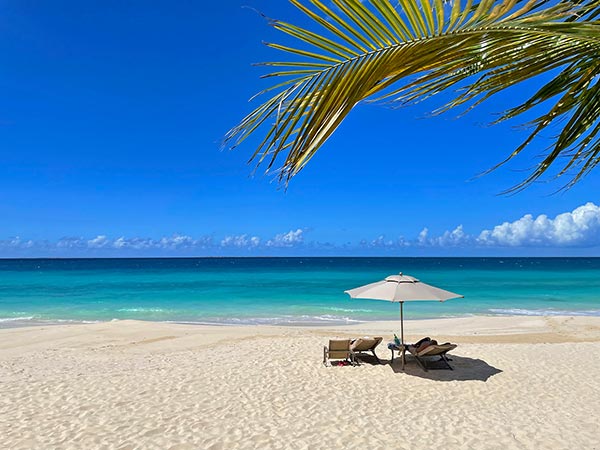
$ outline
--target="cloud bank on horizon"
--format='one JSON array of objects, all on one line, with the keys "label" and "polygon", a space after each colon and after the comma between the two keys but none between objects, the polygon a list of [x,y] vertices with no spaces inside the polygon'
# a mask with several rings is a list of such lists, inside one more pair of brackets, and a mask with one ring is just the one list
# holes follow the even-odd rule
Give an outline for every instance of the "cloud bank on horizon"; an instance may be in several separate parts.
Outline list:
[{"label": "cloud bank on horizon", "polygon": [[39,256],[81,256],[192,255],[204,256],[237,255],[291,254],[301,249],[317,256],[322,249],[332,253],[339,252],[345,254],[360,253],[361,249],[395,251],[400,256],[404,253],[400,250],[476,248],[480,249],[575,248],[594,248],[600,246],[600,207],[590,202],[552,218],[542,214],[534,218],[530,213],[512,222],[507,221],[490,229],[485,229],[475,234],[466,233],[462,224],[437,236],[431,236],[426,227],[412,241],[403,238],[389,239],[382,235],[370,240],[364,239],[355,244],[339,244],[305,240],[306,228],[299,228],[265,239],[245,233],[237,235],[229,235],[217,240],[213,235],[196,238],[186,235],[175,234],[169,237],[153,238],[127,237],[110,238],[104,234],[92,238],[66,237],[53,242],[47,241],[24,240],[18,237],[0,241],[0,257]]},{"label": "cloud bank on horizon", "polygon": [[461,224],[451,232],[447,231],[440,236],[429,239],[427,229],[423,230],[419,236],[418,241],[420,245],[447,246],[473,245],[489,247],[591,247],[600,245],[600,207],[591,202],[559,215],[552,219],[542,213],[535,218],[530,214],[526,214],[521,218],[512,222],[505,222],[490,229],[482,230],[476,237],[465,233]]}]

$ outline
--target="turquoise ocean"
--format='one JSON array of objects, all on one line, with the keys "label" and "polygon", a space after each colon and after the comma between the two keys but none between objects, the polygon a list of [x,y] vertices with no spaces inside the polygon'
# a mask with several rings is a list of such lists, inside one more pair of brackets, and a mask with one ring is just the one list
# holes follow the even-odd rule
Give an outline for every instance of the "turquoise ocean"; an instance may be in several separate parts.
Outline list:
[{"label": "turquoise ocean", "polygon": [[159,258],[135,259],[0,259],[0,328],[45,323],[88,322],[127,319],[217,324],[281,324],[285,325],[353,323],[359,321],[397,319],[399,305],[381,301],[351,300],[343,291],[401,272],[414,276],[425,282],[464,295],[465,299],[456,299],[445,302],[415,302],[405,305],[406,319],[415,319],[483,315],[600,315],[600,258],[322,258]]}]

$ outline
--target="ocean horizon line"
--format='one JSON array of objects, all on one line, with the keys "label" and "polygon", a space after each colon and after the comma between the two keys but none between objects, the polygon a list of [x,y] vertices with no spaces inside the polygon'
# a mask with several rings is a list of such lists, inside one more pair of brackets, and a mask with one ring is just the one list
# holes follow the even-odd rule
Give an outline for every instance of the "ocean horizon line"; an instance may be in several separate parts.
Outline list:
[{"label": "ocean horizon line", "polygon": [[255,255],[257,256],[243,255],[228,256],[212,255],[206,256],[92,256],[83,256],[65,257],[61,256],[17,257],[4,257],[0,256],[0,261],[29,260],[132,260],[177,259],[181,260],[186,259],[600,259],[600,256],[583,256],[579,255],[567,256],[550,256],[546,255],[534,256],[521,256],[517,255],[505,256],[483,256],[479,255],[475,256],[409,256],[373,256],[369,255],[351,256],[322,256],[324,255],[311,256]]}]

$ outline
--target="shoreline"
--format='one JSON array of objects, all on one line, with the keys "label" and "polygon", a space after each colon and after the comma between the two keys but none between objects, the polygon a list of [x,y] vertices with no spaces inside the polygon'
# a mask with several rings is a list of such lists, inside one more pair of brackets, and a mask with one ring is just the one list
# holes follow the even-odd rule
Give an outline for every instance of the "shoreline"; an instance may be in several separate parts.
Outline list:
[{"label": "shoreline", "polygon": [[[453,340],[459,343],[524,343],[593,342],[600,341],[600,316],[568,315],[564,316],[484,315],[473,315],[464,317],[449,317],[429,319],[405,319],[405,341],[416,340],[426,335],[432,334],[445,341]],[[391,340],[392,334],[399,334],[399,320],[377,320],[343,324],[335,323],[303,324],[241,324],[114,319],[109,321],[92,321],[80,322],[74,321],[56,322],[52,321],[27,325],[0,327],[0,335],[9,340],[12,332],[40,332],[49,329],[68,334],[70,330],[121,329],[143,330],[147,332],[160,332],[168,330],[175,334],[201,334],[205,332],[235,336],[242,336],[268,334],[308,333],[325,336],[330,335],[348,336],[369,335],[383,335],[384,339]]]},{"label": "shoreline", "polygon": [[[190,325],[225,326],[272,326],[309,327],[332,326],[347,326],[383,322],[392,322],[400,318],[393,314],[385,317],[365,318],[338,317],[327,314],[318,315],[287,315],[271,317],[252,317],[244,318],[234,317],[226,319],[222,318],[216,319],[163,319],[136,317],[120,317],[95,319],[57,318],[47,319],[36,317],[36,315],[10,317],[0,317],[0,329],[28,326],[64,325],[69,324],[88,324],[124,321],[137,321],[157,323],[168,323]],[[517,318],[540,318],[583,317],[600,318],[600,302],[599,309],[563,310],[532,310],[516,308],[501,310],[507,312],[498,312],[491,310],[487,313],[483,312],[464,313],[433,316],[416,316],[405,317],[404,321],[415,322],[433,320],[458,320],[478,317]]]}]

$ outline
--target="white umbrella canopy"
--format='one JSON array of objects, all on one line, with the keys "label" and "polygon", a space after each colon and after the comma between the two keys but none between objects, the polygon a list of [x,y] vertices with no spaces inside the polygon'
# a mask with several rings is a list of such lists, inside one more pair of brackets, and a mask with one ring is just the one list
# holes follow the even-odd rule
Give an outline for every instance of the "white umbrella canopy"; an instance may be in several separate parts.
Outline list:
[{"label": "white umbrella canopy", "polygon": [[422,282],[414,277],[400,273],[399,275],[392,275],[387,277],[381,281],[344,291],[353,298],[357,298],[389,301],[393,302],[416,301],[433,301],[431,300],[444,301],[450,299],[464,297],[461,295],[435,287]]},{"label": "white umbrella canopy", "polygon": [[402,360],[404,366],[404,347],[403,324],[403,302],[408,301],[445,301],[454,298],[463,298],[464,296],[429,285],[413,277],[400,273],[397,275],[392,275],[387,277],[381,281],[369,284],[345,291],[352,298],[356,298],[387,301],[400,303],[401,333],[401,340]]}]

